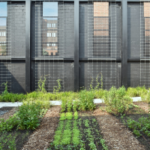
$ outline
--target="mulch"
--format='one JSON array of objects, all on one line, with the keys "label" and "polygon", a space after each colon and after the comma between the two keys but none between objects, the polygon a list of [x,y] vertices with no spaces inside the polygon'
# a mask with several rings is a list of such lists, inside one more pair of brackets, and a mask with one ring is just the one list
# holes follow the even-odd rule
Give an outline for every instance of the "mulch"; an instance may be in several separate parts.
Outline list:
[{"label": "mulch", "polygon": [[58,124],[59,120],[60,106],[54,106],[50,108],[47,112],[43,118],[41,123],[40,125],[33,133],[28,139],[28,141],[27,141],[22,149],[23,150],[47,150],[47,149],[52,141],[53,141],[54,134]]}]

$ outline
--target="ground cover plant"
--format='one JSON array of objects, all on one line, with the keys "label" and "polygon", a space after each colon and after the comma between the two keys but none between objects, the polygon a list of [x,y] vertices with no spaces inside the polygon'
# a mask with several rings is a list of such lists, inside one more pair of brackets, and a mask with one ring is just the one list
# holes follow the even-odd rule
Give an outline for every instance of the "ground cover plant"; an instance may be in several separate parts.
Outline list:
[{"label": "ground cover plant", "polygon": [[[48,150],[65,149],[72,150],[72,149],[76,150],[80,149],[81,150],[104,150],[108,150],[107,146],[105,144],[105,140],[103,139],[101,134],[99,128],[97,121],[95,117],[78,117],[78,112],[70,113],[72,112],[69,112],[65,113],[61,113],[60,116],[60,121],[58,125],[57,129],[55,132],[54,139],[52,143],[50,143],[50,146]],[[72,117],[67,117],[70,116]]]}]

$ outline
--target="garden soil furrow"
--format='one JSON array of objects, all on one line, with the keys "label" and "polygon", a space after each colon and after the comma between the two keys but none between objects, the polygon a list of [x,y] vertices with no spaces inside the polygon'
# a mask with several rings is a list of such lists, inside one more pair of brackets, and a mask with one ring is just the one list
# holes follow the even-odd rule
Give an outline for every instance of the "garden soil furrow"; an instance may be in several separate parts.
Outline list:
[{"label": "garden soil furrow", "polygon": [[140,143],[139,142],[134,136],[131,131],[128,130],[116,117],[109,114],[105,114],[105,116],[102,111],[98,110],[95,110],[93,113],[94,116],[96,117],[99,124],[100,130],[101,128],[101,132],[103,135],[103,137],[105,140],[109,150],[145,150],[145,147]]},{"label": "garden soil furrow", "polygon": [[40,125],[33,133],[28,139],[28,140],[24,146],[22,150],[45,150],[49,147],[49,143],[51,143],[53,141],[54,133],[57,127],[59,120],[60,106],[53,106],[55,107],[51,107],[47,112],[43,118],[41,123]]}]

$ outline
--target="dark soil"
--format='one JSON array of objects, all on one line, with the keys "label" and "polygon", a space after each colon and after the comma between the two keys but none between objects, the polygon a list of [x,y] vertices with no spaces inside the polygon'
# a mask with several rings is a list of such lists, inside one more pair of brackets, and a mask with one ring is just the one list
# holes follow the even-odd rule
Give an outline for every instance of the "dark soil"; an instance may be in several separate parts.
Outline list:
[{"label": "dark soil", "polygon": [[[93,122],[93,119],[97,120],[96,119],[96,118],[92,116],[87,116],[85,117],[80,117],[80,118],[82,122],[81,127],[80,125],[80,130],[82,135],[82,139],[85,143],[85,149],[88,150],[90,149],[90,145],[89,147],[90,141],[86,138],[88,138],[86,133],[85,131],[86,129],[90,129],[92,132],[91,136],[92,135],[94,139],[94,143],[96,146],[97,150],[102,150],[103,148],[101,144],[100,143],[101,132],[99,128],[99,126],[96,120],[96,122]],[[86,127],[84,123],[85,120],[89,120],[89,127]]]},{"label": "dark soil", "polygon": [[[8,144],[12,142],[10,141],[13,141],[14,138],[15,140],[14,146],[16,147],[16,150],[21,150],[23,146],[28,139],[28,138],[32,133],[34,131],[28,130],[20,130],[14,129],[10,132],[1,132],[0,135],[1,135],[0,142],[3,146],[3,150],[11,149],[9,148],[10,144]],[[5,141],[5,140],[7,140],[6,144]],[[1,139],[4,138],[4,140]]]},{"label": "dark soil", "polygon": [[[119,119],[119,121],[123,123],[132,133],[134,131],[130,129],[129,129],[127,125],[127,121],[125,121],[129,118],[134,119],[132,120],[138,121],[139,118],[143,116],[143,117],[147,117],[149,115],[144,114],[146,115],[141,114],[143,115],[139,114],[135,114],[137,115],[130,114],[132,115],[128,115],[122,119],[122,118],[118,116],[117,119]],[[145,150],[150,150],[150,139],[148,136],[147,138],[147,134],[146,136],[143,132],[141,137],[136,137],[137,136],[133,134],[137,139],[141,144],[145,146]]]}]

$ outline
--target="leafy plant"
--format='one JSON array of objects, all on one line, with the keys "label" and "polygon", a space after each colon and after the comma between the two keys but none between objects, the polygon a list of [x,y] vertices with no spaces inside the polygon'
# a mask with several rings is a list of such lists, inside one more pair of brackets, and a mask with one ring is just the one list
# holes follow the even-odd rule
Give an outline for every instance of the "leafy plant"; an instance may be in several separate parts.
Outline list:
[{"label": "leafy plant", "polygon": [[72,108],[72,99],[69,99],[67,102],[67,111],[70,112],[71,112]]},{"label": "leafy plant", "polygon": [[43,76],[42,76],[38,82],[38,90],[41,92],[46,92],[45,85],[46,80],[46,76],[49,76],[47,75]]},{"label": "leafy plant", "polygon": [[53,93],[56,93],[60,91],[61,89],[61,82],[60,84],[61,79],[57,79],[59,80],[56,80],[58,85],[53,87]]},{"label": "leafy plant", "polygon": [[75,120],[78,119],[78,112],[76,112],[78,111],[74,112],[74,118]]},{"label": "leafy plant", "polygon": [[88,93],[86,90],[82,90],[81,92],[80,90],[79,97],[80,100],[79,109],[84,111],[87,110],[91,110],[95,109],[95,104],[93,102],[94,97],[94,93],[92,91],[88,91]]},{"label": "leafy plant", "polygon": [[70,120],[74,117],[73,116],[71,112],[67,112],[66,115],[66,119]]},{"label": "leafy plant", "polygon": [[63,120],[66,120],[66,116],[65,113],[61,113],[60,118],[61,122]]},{"label": "leafy plant", "polygon": [[129,109],[129,105],[132,103],[132,99],[130,97],[126,96],[126,91],[125,87],[120,87],[122,88],[117,89],[114,87],[113,87],[107,92],[106,92],[103,98],[104,98],[104,101],[107,107],[106,110],[110,113],[112,113],[116,115],[122,114],[126,113]]},{"label": "leafy plant", "polygon": [[100,140],[100,144],[101,143],[104,150],[108,150],[108,148],[105,144],[105,140],[101,138]]}]

